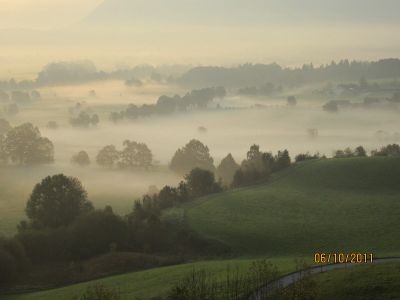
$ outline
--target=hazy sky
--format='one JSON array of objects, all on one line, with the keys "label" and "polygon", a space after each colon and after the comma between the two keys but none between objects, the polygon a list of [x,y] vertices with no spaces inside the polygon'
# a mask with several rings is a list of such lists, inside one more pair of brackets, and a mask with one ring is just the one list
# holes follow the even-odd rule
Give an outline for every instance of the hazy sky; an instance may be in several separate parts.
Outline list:
[{"label": "hazy sky", "polygon": [[17,0],[0,0],[0,27],[6,28],[15,27],[32,27],[47,28],[55,26],[64,26],[78,21],[84,17],[100,3],[103,1],[99,0]]},{"label": "hazy sky", "polygon": [[0,63],[3,69],[2,77],[16,76],[20,78],[34,75],[37,70],[50,61],[86,59],[92,60],[101,67],[109,68],[118,64],[138,64],[142,63],[163,64],[235,64],[249,62],[269,63],[275,61],[284,65],[299,65],[306,62],[318,64],[340,59],[375,60],[387,57],[399,57],[400,41],[397,37],[400,30],[400,0],[211,0],[0,0]]}]

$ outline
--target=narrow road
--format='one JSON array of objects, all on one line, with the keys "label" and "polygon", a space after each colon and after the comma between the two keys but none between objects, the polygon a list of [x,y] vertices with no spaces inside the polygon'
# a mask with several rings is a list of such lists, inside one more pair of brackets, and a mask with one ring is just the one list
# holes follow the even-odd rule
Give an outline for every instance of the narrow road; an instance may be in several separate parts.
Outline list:
[{"label": "narrow road", "polygon": [[[360,266],[360,264],[342,263],[344,264],[333,264],[316,266],[308,268],[308,269],[295,272],[286,275],[272,282],[267,286],[262,288],[250,296],[249,300],[264,300],[268,297],[272,295],[276,290],[280,288],[284,288],[301,279],[306,275],[312,274],[316,274],[334,270],[337,269],[350,268],[356,266]],[[400,257],[390,257],[386,258],[374,259],[373,264],[387,263],[392,262],[400,262]]]}]

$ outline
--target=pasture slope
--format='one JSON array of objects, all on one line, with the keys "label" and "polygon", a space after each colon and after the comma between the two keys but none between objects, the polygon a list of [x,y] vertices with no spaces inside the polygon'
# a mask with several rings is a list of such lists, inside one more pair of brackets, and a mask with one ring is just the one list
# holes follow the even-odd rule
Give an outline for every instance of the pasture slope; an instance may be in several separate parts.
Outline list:
[{"label": "pasture slope", "polygon": [[326,300],[334,300],[338,299],[345,300],[364,300],[369,299],[380,300],[399,299],[400,295],[400,263],[385,263],[376,265],[364,265],[353,268],[337,270],[319,275],[315,276],[318,298]]},{"label": "pasture slope", "polygon": [[[229,246],[238,254],[290,256],[298,255],[309,256],[317,251],[334,252],[332,251],[371,252],[380,256],[400,253],[400,159],[393,157],[372,157],[367,158],[327,159],[300,163],[277,175],[269,184],[237,189],[203,198],[183,208],[185,217],[192,228],[202,235],[219,241]],[[177,211],[169,213],[177,215]]]},{"label": "pasture slope", "polygon": [[[204,270],[211,274],[217,278],[224,276],[228,267],[233,270],[247,269],[255,259],[234,259],[232,260],[218,260],[197,262],[174,266],[151,269],[149,270],[118,275],[92,281],[55,289],[37,292],[4,296],[0,296],[0,300],[71,300],[74,296],[78,296],[84,292],[89,285],[101,284],[118,290],[124,299],[148,299],[152,297],[165,295],[172,286],[193,270]],[[280,273],[289,273],[295,269],[295,261],[291,258],[273,258],[269,260],[279,268]]]}]

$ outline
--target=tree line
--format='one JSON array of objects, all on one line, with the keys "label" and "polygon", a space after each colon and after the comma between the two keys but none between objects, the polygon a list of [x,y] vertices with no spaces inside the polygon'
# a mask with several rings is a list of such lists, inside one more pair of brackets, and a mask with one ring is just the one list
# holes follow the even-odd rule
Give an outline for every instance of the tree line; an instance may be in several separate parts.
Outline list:
[{"label": "tree line", "polygon": [[317,67],[312,64],[305,64],[301,67],[289,68],[285,68],[275,63],[269,64],[245,64],[235,67],[218,67],[212,66],[196,67],[183,74],[177,81],[182,85],[188,87],[197,87],[215,85],[230,87],[261,86],[267,82],[277,85],[297,86],[312,83],[332,81],[356,81],[363,77],[369,79],[392,78],[396,78],[400,77],[400,59],[384,59],[372,62],[358,61],[350,61],[345,59],[338,62],[333,61],[329,64],[324,64]]},{"label": "tree line", "polygon": [[179,111],[184,111],[206,109],[211,102],[216,98],[224,98],[226,95],[226,90],[222,87],[212,87],[210,88],[205,88],[197,90],[193,90],[187,93],[183,96],[177,95],[171,97],[169,96],[161,95],[155,104],[145,104],[138,106],[134,104],[130,104],[125,110],[118,112],[112,112],[110,115],[110,121],[117,122],[125,119],[130,120],[135,120],[141,117],[146,117],[154,115],[167,115]]}]

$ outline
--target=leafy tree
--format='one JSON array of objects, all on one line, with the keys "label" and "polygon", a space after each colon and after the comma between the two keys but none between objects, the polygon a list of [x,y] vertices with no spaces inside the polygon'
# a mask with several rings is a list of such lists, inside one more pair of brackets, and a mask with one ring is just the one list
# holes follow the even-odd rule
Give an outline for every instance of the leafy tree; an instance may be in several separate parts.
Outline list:
[{"label": "leafy tree", "polygon": [[3,148],[6,155],[10,158],[12,162],[19,164],[31,164],[50,163],[54,161],[54,147],[52,143],[49,139],[42,137],[38,128],[33,126],[30,122],[25,124],[15,127],[8,132],[3,142]]},{"label": "leafy tree", "polygon": [[90,164],[91,163],[90,160],[88,153],[85,151],[81,151],[76,154],[72,156],[71,162],[80,166],[86,166]]},{"label": "leafy tree", "polygon": [[120,159],[119,166],[122,168],[143,168],[148,169],[152,164],[153,156],[151,151],[146,144],[127,140],[122,144],[126,147],[120,152]]},{"label": "leafy tree", "polygon": [[281,170],[286,168],[290,166],[291,162],[290,155],[289,157],[289,153],[286,149],[283,151],[279,151],[275,160],[275,170]]},{"label": "leafy tree", "polygon": [[86,191],[78,179],[60,174],[59,175],[49,176],[45,178],[38,184],[34,187],[33,191],[28,200],[26,208],[26,213],[33,227],[48,227],[52,228],[69,225],[79,216],[87,213],[93,210],[92,203],[88,200]]},{"label": "leafy tree", "polygon": [[210,155],[208,147],[203,144],[198,140],[193,139],[187,144],[182,148],[177,150],[174,156],[171,161],[170,165],[170,169],[175,172],[182,175],[186,174],[195,168],[199,168],[210,171],[214,172],[215,168],[213,164],[213,159]]},{"label": "leafy tree", "polygon": [[158,200],[160,208],[163,209],[170,207],[178,203],[180,199],[179,190],[176,188],[168,186],[166,186],[159,192],[158,196]]},{"label": "leafy tree", "polygon": [[189,193],[193,197],[199,197],[213,193],[221,191],[221,187],[215,180],[214,173],[207,170],[203,170],[199,168],[194,168],[189,174],[185,176],[185,178]]},{"label": "leafy tree", "polygon": [[227,185],[230,185],[233,181],[234,175],[235,173],[240,167],[236,162],[231,154],[230,153],[221,161],[220,165],[217,168],[216,172],[219,178],[221,178],[222,182]]},{"label": "leafy tree", "polygon": [[79,216],[74,222],[69,229],[71,238],[70,241],[70,252],[73,258],[78,259],[83,259],[111,251],[113,248],[120,249],[124,247],[127,240],[127,228],[125,223],[122,218],[114,214],[111,207],[107,207],[106,209],[93,211],[87,214]]},{"label": "leafy tree", "polygon": [[23,247],[19,241],[15,238],[11,239],[0,238],[0,287],[3,287],[12,284],[18,277],[26,268],[28,264],[28,259],[25,251]]},{"label": "leafy tree", "polygon": [[70,120],[70,124],[75,127],[82,127],[86,128],[91,126],[96,126],[99,122],[99,118],[97,114],[90,115],[86,112],[85,111],[81,111],[76,117],[71,117]]},{"label": "leafy tree", "polygon": [[353,152],[351,148],[348,147],[343,150],[338,150],[334,153],[334,157],[337,158],[348,158],[353,157],[355,156],[355,152]]},{"label": "leafy tree", "polygon": [[386,146],[381,148],[379,151],[374,151],[371,153],[375,156],[400,156],[400,146],[397,144],[390,144]]},{"label": "leafy tree", "polygon": [[253,184],[258,182],[269,178],[271,172],[275,165],[275,159],[271,153],[265,153],[261,152],[258,145],[252,145],[247,153],[247,157],[242,163],[240,169],[236,172],[234,176],[232,185],[236,187],[246,185]]},{"label": "leafy tree", "polygon": [[355,149],[354,154],[355,156],[359,157],[363,157],[367,156],[367,155],[366,151],[363,146],[359,146]]},{"label": "leafy tree", "polygon": [[96,162],[100,165],[102,166],[111,168],[112,167],[116,164],[120,157],[120,153],[117,150],[114,145],[108,145],[101,149],[96,157]]},{"label": "leafy tree", "polygon": [[317,153],[313,155],[311,155],[311,154],[307,152],[308,153],[302,153],[298,154],[295,158],[295,162],[307,161],[308,160],[319,159],[320,157],[319,153]]}]

